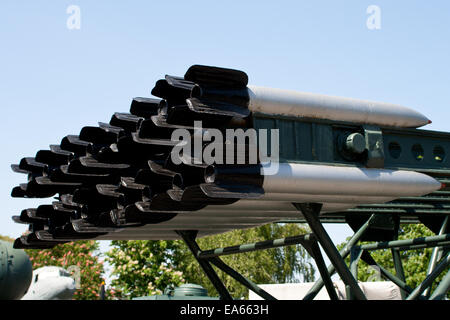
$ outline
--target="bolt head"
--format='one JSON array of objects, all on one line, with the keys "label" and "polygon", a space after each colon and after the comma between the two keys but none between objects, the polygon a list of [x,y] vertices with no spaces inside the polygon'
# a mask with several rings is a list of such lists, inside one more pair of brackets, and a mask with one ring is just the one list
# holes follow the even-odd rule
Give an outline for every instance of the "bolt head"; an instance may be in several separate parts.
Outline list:
[{"label": "bolt head", "polygon": [[349,135],[348,135],[346,139],[345,144],[346,149],[352,153],[356,154],[360,154],[365,151],[366,147],[366,144],[365,139],[363,135],[359,133],[353,133]]}]

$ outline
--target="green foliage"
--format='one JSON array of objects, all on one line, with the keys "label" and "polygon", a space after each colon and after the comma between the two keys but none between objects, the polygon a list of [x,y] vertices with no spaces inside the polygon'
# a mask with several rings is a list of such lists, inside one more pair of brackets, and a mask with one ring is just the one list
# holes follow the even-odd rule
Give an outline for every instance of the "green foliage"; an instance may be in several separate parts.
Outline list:
[{"label": "green foliage", "polygon": [[[104,270],[102,261],[99,261],[98,249],[99,245],[97,241],[78,241],[58,245],[51,249],[46,249],[42,250],[36,249],[27,249],[26,251],[29,256],[33,266],[33,270],[46,266],[58,266],[67,269],[71,266],[76,266],[80,268],[80,280],[81,288],[76,290],[74,294],[74,299],[79,300],[99,299],[100,288],[103,282],[103,274]],[[108,295],[114,294],[109,292]]]},{"label": "green foliage", "polygon": [[[183,283],[192,283],[199,284],[206,288],[212,297],[218,294],[185,244],[181,241],[112,241],[113,248],[108,254],[108,261],[113,267],[113,274],[116,278],[111,284],[125,297],[129,298],[139,296],[161,294],[168,285],[178,286]],[[256,283],[275,283],[292,282],[302,280],[311,282],[314,278],[314,270],[304,249],[300,246],[289,246],[287,247],[221,257],[225,263],[251,280]],[[308,230],[301,226],[294,224],[275,224],[246,230],[236,230],[222,234],[198,239],[198,244],[203,250],[229,246],[297,235],[306,233]],[[219,275],[234,298],[248,297],[248,290],[230,277],[218,270]]]},{"label": "green foliage", "polygon": [[[426,277],[427,270],[430,259],[431,258],[432,248],[426,248],[428,249],[410,250],[399,250],[403,266],[406,284],[412,288],[416,288]],[[405,224],[401,226],[398,239],[400,240],[411,239],[422,237],[432,236],[435,234],[422,224]],[[394,275],[396,274],[391,249],[385,249],[381,250],[370,251],[374,260],[381,266]],[[358,264],[358,281],[369,281],[372,279],[376,279],[376,271],[361,260]],[[445,274],[445,271],[435,280],[433,288],[440,282]],[[345,244],[341,244],[338,248],[342,248]],[[345,260],[349,263],[349,257]]]},{"label": "green foliage", "polygon": [[113,268],[111,274],[114,278],[111,284],[117,291],[117,294],[122,298],[132,298],[142,296],[162,294],[164,289],[169,285],[173,285],[177,286],[184,283],[183,272],[174,269],[174,256],[179,249],[179,245],[174,241],[112,241],[113,248],[107,253],[107,260]]}]

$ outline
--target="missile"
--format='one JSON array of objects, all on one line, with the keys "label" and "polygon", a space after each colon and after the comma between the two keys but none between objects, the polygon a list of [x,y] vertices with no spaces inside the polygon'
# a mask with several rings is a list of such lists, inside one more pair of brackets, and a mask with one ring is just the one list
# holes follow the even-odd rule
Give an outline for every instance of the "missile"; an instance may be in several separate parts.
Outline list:
[{"label": "missile", "polygon": [[416,196],[421,196],[435,191],[440,189],[442,185],[435,179],[427,175],[417,172],[412,171],[379,169],[356,167],[322,165],[291,163],[279,163],[279,169],[276,174],[266,175],[267,167],[263,165],[261,174],[264,176],[263,189],[268,193],[289,193],[329,195],[347,195],[399,197]]},{"label": "missile", "polygon": [[[380,169],[349,166],[337,166],[294,163],[278,163],[275,173],[272,166],[262,165],[256,165],[245,167],[233,167],[211,166],[205,169],[205,179],[207,183],[228,184],[233,184],[237,181],[246,181],[242,183],[250,185],[258,185],[264,192],[263,199],[286,200],[293,202],[329,202],[337,201],[338,196],[345,202],[350,199],[357,203],[371,203],[381,200],[392,200],[399,197],[420,196],[439,190],[442,186],[440,182],[428,175],[413,171]],[[226,197],[226,192],[221,196]],[[215,196],[213,192],[209,196]]]},{"label": "missile", "polygon": [[357,204],[382,203],[388,202],[393,200],[397,198],[396,196],[387,197],[377,196],[343,195],[327,195],[321,194],[317,195],[313,194],[280,193],[265,193],[259,200],[266,201],[281,201],[301,203],[313,202],[316,203],[336,203],[334,204],[342,203],[346,204],[350,203]]},{"label": "missile", "polygon": [[252,112],[258,112],[263,114],[324,119],[382,126],[413,128],[421,127],[432,122],[428,118],[419,112],[407,107],[395,104],[357,99],[294,91],[290,90],[278,89],[255,86],[249,86],[248,89],[249,100],[248,107]]},{"label": "missile", "polygon": [[[319,94],[257,86],[248,84],[248,77],[243,71],[195,65],[185,73],[185,79],[196,83],[189,88],[191,98],[187,102],[192,110],[208,104],[212,109],[216,108],[217,112],[223,112],[223,103],[226,103],[227,111],[231,113],[230,109],[236,114],[240,106],[242,115],[245,109],[255,113],[271,115],[317,119],[322,119],[392,127],[416,128],[431,123],[429,119],[419,112],[407,107],[395,104]],[[182,85],[172,78],[171,84],[177,87]]]}]

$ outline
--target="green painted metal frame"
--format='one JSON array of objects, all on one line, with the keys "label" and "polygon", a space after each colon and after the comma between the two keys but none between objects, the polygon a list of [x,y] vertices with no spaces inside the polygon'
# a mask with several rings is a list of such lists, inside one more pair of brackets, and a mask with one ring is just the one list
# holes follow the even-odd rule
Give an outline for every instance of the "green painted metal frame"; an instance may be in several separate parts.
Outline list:
[{"label": "green painted metal frame", "polygon": [[[449,265],[450,267],[450,253],[447,253],[446,257],[439,263],[436,267],[424,280],[407,298],[407,300],[415,300],[419,298],[423,291],[430,287],[433,283],[433,282]],[[448,274],[447,273],[446,278],[448,278]],[[444,283],[446,283],[445,280]]]},{"label": "green painted metal frame", "polygon": [[[433,258],[436,261],[431,261],[428,269],[427,276],[421,284],[417,288],[413,289],[406,285],[405,280],[405,276],[402,263],[399,252],[401,250],[411,250],[432,247],[436,250],[446,246],[450,246],[450,234],[442,234],[447,226],[448,218],[445,218],[440,230],[439,235],[435,236],[423,237],[414,239],[379,242],[372,244],[366,244],[358,246],[353,246],[351,249],[350,268],[353,275],[357,280],[357,266],[360,259],[364,261],[368,264],[377,267],[380,271],[381,275],[388,279],[397,285],[401,290],[402,299],[411,300],[432,298],[433,299],[444,298],[450,287],[450,271],[448,271],[445,277],[441,282],[431,297],[429,297],[434,280],[446,270],[450,264],[450,252],[447,252],[446,257],[442,258],[437,266],[437,256]],[[376,263],[370,254],[370,250],[391,249],[395,268],[397,276],[393,275]]]},{"label": "green painted metal frame", "polygon": [[446,276],[445,277],[440,283],[433,293],[430,298],[430,300],[443,300],[450,289],[450,272],[447,272]]},{"label": "green painted metal frame", "polygon": [[280,239],[262,241],[257,243],[245,244],[241,245],[202,251],[198,255],[199,258],[204,259],[221,256],[240,253],[250,252],[265,249],[269,249],[291,245],[304,244],[314,239],[314,235],[310,234],[304,234],[306,235],[293,236]]},{"label": "green painted metal frame", "polygon": [[[390,169],[410,170],[428,174],[448,186],[423,197],[405,197],[384,204],[362,205],[342,212],[326,213],[319,216],[322,204],[293,204],[302,213],[297,220],[287,220],[282,223],[307,223],[313,232],[312,234],[202,251],[195,242],[196,232],[190,231],[178,231],[191,251],[224,300],[232,298],[210,264],[214,265],[238,281],[264,298],[269,299],[273,297],[224,263],[218,256],[267,249],[297,244],[301,244],[314,259],[321,276],[305,296],[305,300],[313,300],[324,285],[331,299],[338,299],[330,277],[337,272],[345,284],[348,299],[366,299],[357,282],[357,267],[360,259],[369,264],[378,267],[382,276],[390,280],[400,287],[403,299],[423,298],[438,299],[445,295],[450,285],[450,271],[445,277],[432,294],[429,288],[438,275],[442,272],[448,258],[438,258],[442,253],[439,248],[450,245],[450,235],[444,233],[448,227],[444,225],[437,236],[405,240],[395,240],[357,246],[365,234],[376,222],[377,218],[387,214],[398,216],[400,223],[420,223],[423,216],[437,215],[444,217],[450,215],[450,157],[444,153],[450,154],[450,133],[424,130],[371,126],[337,121],[279,116],[275,117],[254,113],[252,118],[254,129],[278,129],[280,138],[283,142],[280,146],[280,162],[288,162],[309,163],[340,166],[372,167]],[[399,251],[425,248],[434,247],[433,256],[428,267],[428,276],[419,288],[413,289],[406,285],[404,272]],[[369,215],[369,217],[339,253],[322,224],[328,222],[345,222],[349,218]],[[340,144],[342,137],[355,132],[362,134],[366,142],[365,154],[349,156],[342,152]],[[373,260],[370,250],[391,249],[396,275],[392,274]],[[319,242],[332,264],[326,268],[319,247]],[[419,144],[423,154],[417,154],[414,148]],[[346,266],[344,259],[350,255],[350,265]],[[443,153],[437,152],[439,148]]]},{"label": "green painted metal frame", "polygon": [[[450,158],[447,154],[439,161],[435,149],[439,147],[450,152],[450,133],[418,129],[413,129],[369,126],[355,123],[317,119],[267,115],[255,112],[252,117],[254,129],[279,129],[280,142],[280,161],[325,163],[329,165],[359,165],[372,167],[399,168],[420,171],[424,169],[450,171]],[[367,145],[368,157],[364,158],[347,159],[340,154],[337,142],[339,135],[353,132],[358,132],[365,136]],[[412,151],[414,145],[422,145],[424,156],[417,158]],[[392,148],[393,143],[400,146],[400,154],[393,154]]]},{"label": "green painted metal frame", "polygon": [[218,292],[220,296],[221,300],[231,300],[233,299],[228,291],[212,267],[208,262],[198,258],[197,253],[201,251],[195,240],[198,232],[196,231],[189,230],[187,231],[176,231],[183,239],[186,244],[209,279]]},{"label": "green painted metal frame", "polygon": [[[346,246],[342,255],[337,251],[328,235],[318,219],[317,216],[321,208],[321,204],[298,204],[298,207],[308,221],[310,226],[314,233],[272,240],[268,240],[255,243],[203,251],[199,247],[195,240],[197,233],[196,231],[177,231],[183,239],[202,268],[218,292],[222,299],[229,300],[231,297],[211,265],[211,263],[257,294],[266,299],[274,299],[272,296],[252,282],[241,275],[233,269],[225,264],[219,257],[223,255],[235,254],[268,249],[292,245],[301,244],[313,258],[319,271],[321,278],[312,290],[305,296],[305,300],[312,300],[324,284],[331,300],[338,300],[337,294],[332,282],[331,278],[334,268],[336,268],[356,298],[364,300],[365,296],[356,281],[348,270],[342,257],[346,255],[350,250],[350,246]],[[333,263],[333,267],[327,269],[318,244],[319,242],[322,246],[330,259]],[[357,242],[369,225],[373,218],[371,217],[364,227],[354,237],[354,241],[349,243],[352,245]]]},{"label": "green painted metal frame", "polygon": [[[408,286],[405,282],[400,279],[378,264],[372,257],[369,252],[369,251],[362,250],[361,259],[369,265],[377,268],[380,272],[381,276],[391,281],[399,287],[402,291],[408,293],[406,294],[410,294],[413,290],[412,288]],[[402,294],[402,300],[407,295],[403,294]]]},{"label": "green painted metal frame", "polygon": [[[406,283],[406,280],[403,265],[401,259],[400,253],[398,248],[391,248],[391,252],[393,259],[395,271],[397,275],[397,276],[402,282]],[[406,294],[405,290],[401,289],[401,291],[400,291],[402,299],[405,299],[406,295]]]},{"label": "green painted metal frame", "polygon": [[375,243],[371,244],[367,244],[361,245],[361,249],[371,251],[371,250],[388,249],[396,248],[399,249],[408,250],[425,248],[439,246],[445,246],[449,244],[450,240],[450,234],[443,234],[441,235],[434,236],[415,238],[416,239],[399,240],[380,242]]},{"label": "green painted metal frame", "polygon": [[[434,148],[438,146],[450,150],[450,133],[411,129],[383,128],[358,124],[306,118],[295,118],[280,116],[275,118],[254,113],[253,124],[256,129],[278,129],[280,138],[284,143],[280,145],[280,161],[312,163],[343,166],[359,166],[420,171],[439,178],[442,183],[450,182],[450,156],[438,161],[434,154]],[[282,223],[308,223],[313,232],[309,237],[315,237],[315,241],[308,243],[304,237],[302,245],[315,260],[321,276],[305,296],[304,300],[312,300],[324,285],[332,299],[337,299],[336,292],[331,281],[331,276],[337,271],[346,286],[347,298],[365,300],[365,296],[357,282],[357,265],[361,257],[379,267],[382,275],[394,282],[401,288],[402,299],[414,291],[406,285],[403,267],[400,259],[399,250],[415,249],[447,244],[450,239],[445,236],[421,238],[412,240],[382,242],[358,247],[357,243],[372,224],[377,216],[388,214],[400,215],[400,220],[418,223],[417,214],[450,214],[450,205],[442,204],[443,196],[450,196],[449,191],[437,191],[423,203],[423,198],[407,198],[387,204],[359,206],[336,215],[319,215],[322,204],[294,204],[303,215],[297,220],[287,220]],[[352,214],[357,215],[371,213],[370,218],[359,229],[344,248],[339,253],[322,225],[323,222],[346,222],[344,217]],[[211,259],[220,255],[240,253],[292,244],[301,239],[295,237],[259,243],[205,251],[199,254],[198,259]],[[338,137],[352,132],[358,132],[364,135],[366,140],[367,154],[363,157],[348,159],[339,152]],[[367,251],[391,248],[396,273],[396,277],[375,263]],[[409,152],[416,143],[423,146],[425,156],[419,159]],[[321,245],[332,264],[326,269],[317,243]],[[389,148],[393,143],[398,144],[403,151],[397,158]],[[351,260],[349,268],[343,261],[350,253]]]},{"label": "green painted metal frame", "polygon": [[[212,264],[234,279],[266,300],[274,300],[275,298],[257,285],[223,262],[220,256],[249,252],[300,244],[304,247],[314,260],[321,276],[305,296],[303,300],[313,300],[324,285],[331,299],[337,301],[338,297],[330,276],[337,272],[346,285],[347,300],[357,299],[364,300],[365,296],[357,282],[358,262],[362,260],[380,271],[381,276],[391,281],[401,289],[402,299],[443,299],[450,288],[450,270],[431,295],[430,289],[435,279],[447,269],[450,264],[450,251],[446,253],[445,257],[438,259],[426,278],[417,288],[413,289],[406,284],[404,272],[399,253],[400,250],[409,250],[433,247],[438,248],[450,246],[450,234],[442,234],[434,236],[413,239],[388,241],[357,245],[371,225],[376,223],[378,214],[372,214],[339,252],[334,245],[323,227],[318,215],[321,208],[321,204],[294,204],[301,212],[304,218],[308,223],[313,233],[228,247],[209,250],[201,250],[195,240],[197,231],[177,231],[181,236],[223,300],[233,299],[212,266]],[[392,274],[376,262],[369,252],[381,249],[392,249],[396,275]],[[332,263],[327,269],[319,247],[319,242]],[[350,265],[346,265],[344,259],[350,255]],[[441,230],[445,230],[446,219]]]},{"label": "green painted metal frame", "polygon": [[350,289],[355,298],[359,300],[366,300],[365,296],[358,284],[346,265],[342,257],[334,245],[328,234],[320,222],[319,215],[323,204],[309,203],[305,204],[301,203],[299,204],[294,204],[297,209],[301,211],[311,229],[317,237],[319,242],[337,271],[343,281]]},{"label": "green painted metal frame", "polygon": [[[435,267],[438,260],[439,260],[439,256],[442,251],[442,247],[434,247],[432,253],[428,267],[427,271],[427,275],[431,274],[431,273]],[[439,232],[439,236],[444,234],[448,224],[449,217],[447,215],[444,220],[442,224],[441,228]],[[424,292],[424,296],[430,297],[431,292],[430,288],[427,288]]]},{"label": "green painted metal frame", "polygon": [[[375,218],[375,214],[369,217],[369,218],[351,238],[341,251],[339,253],[343,260],[350,254],[351,248],[359,241],[371,224]],[[317,280],[313,286],[304,297],[304,300],[313,300],[319,292],[324,285],[323,278]],[[330,277],[336,272],[335,268],[332,263],[327,269],[328,277]]]},{"label": "green painted metal frame", "polygon": [[281,239],[269,240],[248,244],[202,251],[199,247],[195,240],[197,233],[196,231],[177,231],[187,245],[191,252],[194,256],[213,285],[219,293],[221,299],[226,300],[233,299],[212,267],[211,264],[217,267],[243,285],[265,299],[270,300],[274,300],[275,298],[250,280],[246,278],[223,262],[219,257],[226,255],[243,253],[248,252],[301,244],[313,258],[321,276],[322,282],[325,286],[329,295],[331,300],[338,300],[337,294],[326,266],[316,238],[314,234],[308,234],[283,238]]},{"label": "green painted metal frame", "polygon": [[275,298],[264,290],[259,287],[254,283],[250,280],[246,278],[232,268],[226,264],[218,257],[214,257],[207,260],[214,265],[230,276],[243,285],[259,295],[261,297],[267,300],[276,300]]}]

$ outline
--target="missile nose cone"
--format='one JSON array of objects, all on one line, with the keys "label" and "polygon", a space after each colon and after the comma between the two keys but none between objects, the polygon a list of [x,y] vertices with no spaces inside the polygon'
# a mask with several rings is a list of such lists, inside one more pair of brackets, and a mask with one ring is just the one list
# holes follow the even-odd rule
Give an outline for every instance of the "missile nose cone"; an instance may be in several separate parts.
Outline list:
[{"label": "missile nose cone", "polygon": [[431,124],[433,122],[430,120],[428,120],[428,124]]},{"label": "missile nose cone", "polygon": [[439,189],[443,189],[446,188],[446,184],[442,183],[441,184],[441,188]]}]

